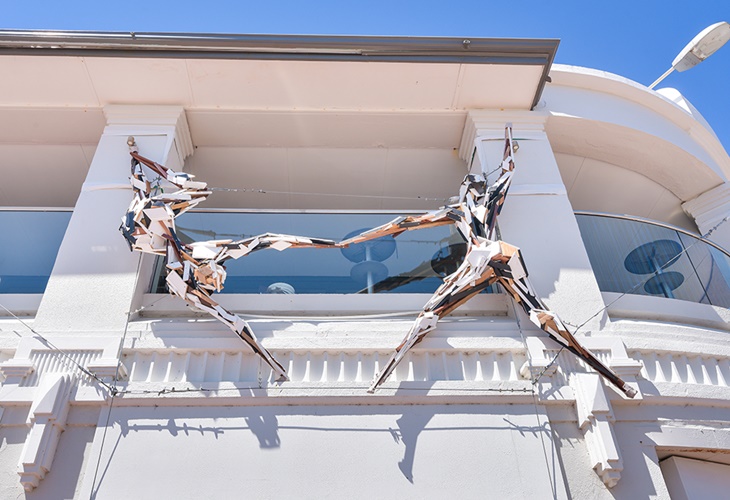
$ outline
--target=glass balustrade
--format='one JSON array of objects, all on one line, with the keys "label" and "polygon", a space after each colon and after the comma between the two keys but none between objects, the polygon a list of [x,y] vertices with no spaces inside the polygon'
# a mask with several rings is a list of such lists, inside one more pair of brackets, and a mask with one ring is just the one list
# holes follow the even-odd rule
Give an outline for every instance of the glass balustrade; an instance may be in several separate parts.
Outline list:
[{"label": "glass balustrade", "polygon": [[730,254],[714,244],[682,229],[633,217],[579,212],[576,216],[585,246],[601,291],[645,295],[678,299],[730,308]]},{"label": "glass balustrade", "polygon": [[[312,294],[400,293],[433,293],[442,282],[442,277],[454,271],[463,260],[466,248],[465,243],[452,225],[406,232],[395,238],[386,237],[340,249],[291,248],[280,252],[273,249],[265,249],[226,263],[227,276],[222,293],[258,294],[277,293]],[[238,240],[268,232],[323,238],[339,241],[390,221],[403,213],[348,213],[210,212],[197,211],[184,214],[176,222],[178,234],[183,242],[222,239]],[[166,292],[164,260],[159,257],[151,287],[153,294]]]},{"label": "glass balustrade", "polygon": [[71,216],[71,211],[0,210],[0,233],[2,240],[0,247],[0,293],[33,294],[44,292],[60,246]]}]

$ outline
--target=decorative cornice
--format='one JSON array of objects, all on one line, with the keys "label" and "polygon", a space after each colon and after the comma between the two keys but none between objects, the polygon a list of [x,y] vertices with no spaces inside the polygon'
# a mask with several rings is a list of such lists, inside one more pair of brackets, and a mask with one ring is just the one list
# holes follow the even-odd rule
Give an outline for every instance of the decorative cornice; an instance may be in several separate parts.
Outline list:
[{"label": "decorative cornice", "polygon": [[683,210],[694,219],[701,233],[704,234],[721,222],[725,218],[730,216],[730,183],[724,183],[703,193],[695,198],[682,204]]}]

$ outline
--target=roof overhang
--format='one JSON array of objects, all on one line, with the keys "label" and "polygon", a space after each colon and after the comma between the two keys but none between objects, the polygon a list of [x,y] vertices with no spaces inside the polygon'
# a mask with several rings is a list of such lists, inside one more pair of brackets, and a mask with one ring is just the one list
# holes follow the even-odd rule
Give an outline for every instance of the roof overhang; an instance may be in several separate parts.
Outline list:
[{"label": "roof overhang", "polygon": [[[331,36],[158,34],[0,30],[0,174],[14,190],[4,192],[4,204],[72,206],[106,122],[104,110],[107,105],[182,105],[201,161],[208,158],[228,176],[243,164],[256,164],[245,156],[261,154],[278,162],[269,169],[273,175],[291,167],[299,175],[303,164],[289,166],[283,148],[311,148],[297,156],[315,155],[307,167],[308,178],[321,180],[332,166],[352,172],[367,171],[370,180],[357,185],[364,192],[385,192],[386,170],[396,176],[432,165],[442,175],[463,175],[463,166],[453,150],[459,146],[468,110],[478,109],[530,110],[539,100],[558,45],[558,40]],[[215,172],[206,172],[206,181],[223,183],[225,179],[215,180]],[[434,182],[422,175],[424,183],[447,186],[452,182]],[[419,186],[420,194],[436,188]],[[349,147],[351,154],[339,154]]]},{"label": "roof overhang", "polygon": [[[0,55],[91,58],[165,59],[169,60],[208,61],[208,68],[216,62],[226,70],[230,65],[227,61],[275,61],[278,77],[291,68],[293,79],[299,76],[298,70],[306,63],[306,73],[316,76],[319,63],[341,62],[346,64],[334,66],[345,72],[352,72],[352,63],[367,63],[372,82],[393,75],[393,65],[403,68],[408,79],[424,84],[427,78],[437,78],[442,93],[431,92],[432,103],[427,100],[414,102],[412,106],[430,109],[465,109],[491,107],[497,102],[504,104],[496,107],[530,109],[539,102],[559,41],[550,39],[494,39],[472,38],[396,37],[294,35],[246,35],[167,33],[137,33],[0,30]],[[332,85],[332,71],[321,76],[321,85]],[[481,96],[492,95],[490,99],[479,98],[469,93],[482,87]],[[152,79],[157,75],[153,71],[140,74],[140,78]],[[4,68],[3,75],[14,75],[12,64]],[[308,107],[307,101],[291,104],[300,109]],[[195,75],[189,75],[194,95],[196,82]],[[259,70],[262,66],[247,64],[247,70]],[[406,86],[401,88],[405,94],[413,94],[413,89]],[[399,93],[398,81],[394,81],[393,92]],[[433,67],[445,68],[440,72],[430,71]],[[94,84],[94,68],[88,71]],[[373,106],[388,109],[387,99],[381,106]],[[445,100],[444,95],[450,92],[452,98]],[[106,74],[114,68],[102,68]],[[349,104],[358,107],[354,98]],[[465,96],[459,96],[461,90],[467,91]],[[225,102],[225,95],[218,95]]]}]

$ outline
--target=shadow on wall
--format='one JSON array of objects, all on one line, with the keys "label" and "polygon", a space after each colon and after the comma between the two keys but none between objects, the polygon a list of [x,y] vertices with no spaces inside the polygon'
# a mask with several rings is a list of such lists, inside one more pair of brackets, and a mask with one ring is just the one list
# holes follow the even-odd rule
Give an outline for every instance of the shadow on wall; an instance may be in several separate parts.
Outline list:
[{"label": "shadow on wall", "polygon": [[[198,485],[194,480],[200,458],[204,457],[206,465],[229,477],[228,483],[255,488],[250,478],[265,478],[272,467],[291,471],[287,484],[281,484],[283,494],[287,488],[311,488],[324,494],[345,487],[395,488],[387,491],[409,494],[432,492],[453,482],[470,491],[501,495],[518,487],[527,495],[539,485],[540,491],[554,498],[565,498],[562,482],[557,483],[555,451],[547,424],[537,418],[533,405],[420,405],[332,406],[120,407],[113,410],[94,490],[101,497],[128,483],[123,471],[134,462],[140,485],[150,481],[162,488],[174,486],[192,495]],[[517,486],[496,482],[477,472],[491,469],[507,472],[521,465],[537,467],[535,474]],[[166,457],[163,464],[153,455],[140,455],[140,448],[160,450]],[[228,469],[241,461],[244,456],[247,464],[245,471]],[[327,476],[326,471],[334,469],[344,471],[335,477]],[[542,452],[553,453],[552,463],[547,463]],[[380,477],[379,483],[372,483],[372,477]]]},{"label": "shadow on wall", "polygon": [[435,413],[427,407],[422,408],[417,408],[414,412],[406,413],[396,420],[399,429],[389,429],[391,432],[396,442],[401,442],[405,446],[405,450],[403,458],[398,464],[399,469],[407,480],[412,483],[414,482],[413,473],[413,468],[417,441],[420,434],[426,427]]},{"label": "shadow on wall", "polygon": [[278,420],[276,415],[255,415],[244,417],[250,431],[255,435],[259,442],[259,447],[263,449],[272,448],[279,448],[281,444],[280,438],[278,434]]}]

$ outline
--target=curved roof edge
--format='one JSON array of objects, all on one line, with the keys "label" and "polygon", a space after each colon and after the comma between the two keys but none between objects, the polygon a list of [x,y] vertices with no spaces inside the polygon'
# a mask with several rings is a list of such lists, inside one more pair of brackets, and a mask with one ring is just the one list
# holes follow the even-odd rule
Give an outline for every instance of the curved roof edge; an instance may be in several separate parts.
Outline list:
[{"label": "curved roof edge", "polygon": [[727,176],[730,177],[730,157],[709,124],[687,99],[674,89],[661,89],[654,91],[643,85],[627,78],[605,71],[570,65],[554,64],[549,75],[553,85],[573,87],[607,93],[636,103],[654,111],[687,131],[694,140],[711,155],[714,161],[721,165]]}]

